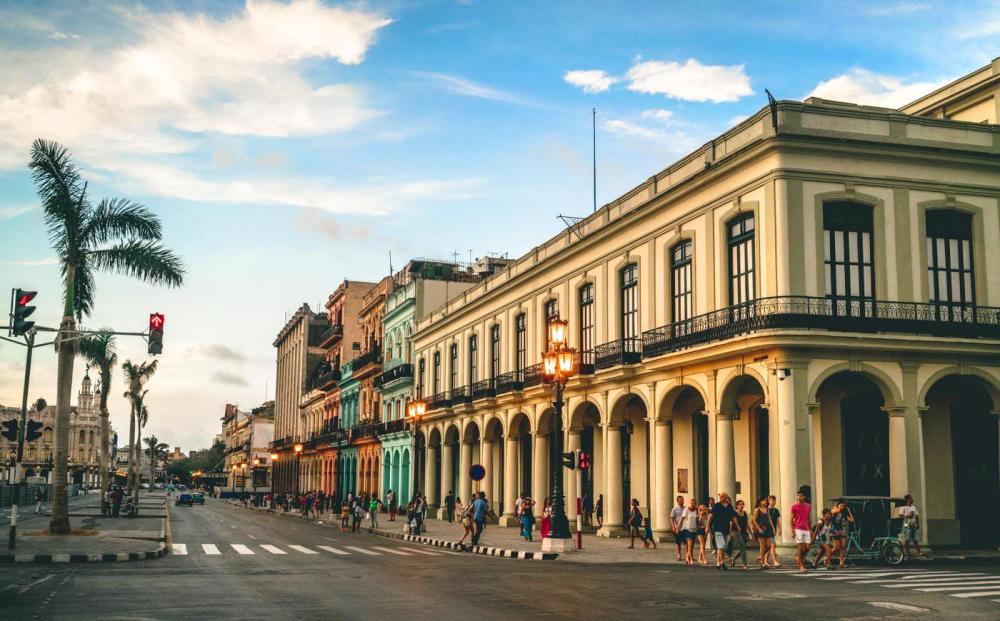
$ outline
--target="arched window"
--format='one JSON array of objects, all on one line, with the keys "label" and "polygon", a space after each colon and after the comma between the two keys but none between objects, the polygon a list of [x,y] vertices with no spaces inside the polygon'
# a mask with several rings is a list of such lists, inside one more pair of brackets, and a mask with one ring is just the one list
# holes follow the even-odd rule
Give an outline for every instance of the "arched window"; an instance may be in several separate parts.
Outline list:
[{"label": "arched window", "polygon": [[686,321],[692,317],[692,244],[691,240],[684,240],[675,245],[671,251],[671,274],[672,320],[675,323]]},{"label": "arched window", "polygon": [[548,330],[549,322],[559,317],[558,303],[555,298],[545,301],[544,308],[545,328],[541,336],[542,338],[541,350],[544,351],[547,349]]},{"label": "arched window", "polygon": [[972,248],[972,219],[970,215],[951,210],[933,210],[926,212],[928,287],[930,301],[936,302],[938,319],[948,321],[965,321],[974,318],[975,293]]},{"label": "arched window", "polygon": [[620,334],[624,347],[623,351],[628,352],[639,351],[635,342],[639,335],[638,308],[638,270],[636,264],[630,264],[622,269],[620,273],[620,293],[621,313]]},{"label": "arched window", "polygon": [[748,212],[737,217],[729,222],[728,227],[729,272],[730,280],[729,292],[731,305],[739,305],[755,300],[755,280],[754,276],[755,262],[755,221],[753,212]]},{"label": "arched window", "polygon": [[873,316],[875,303],[873,253],[873,226],[872,207],[865,205],[847,202],[825,203],[823,207],[824,245],[824,261],[826,269],[826,293],[832,304],[833,313],[837,315],[860,316]]}]

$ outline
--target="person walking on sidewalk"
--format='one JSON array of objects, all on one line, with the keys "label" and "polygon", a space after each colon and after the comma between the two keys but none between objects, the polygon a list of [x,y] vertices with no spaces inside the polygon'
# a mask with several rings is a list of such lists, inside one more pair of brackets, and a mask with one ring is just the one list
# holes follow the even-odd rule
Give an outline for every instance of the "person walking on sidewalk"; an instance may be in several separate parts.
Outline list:
[{"label": "person walking on sidewalk", "polygon": [[813,540],[819,547],[819,548],[812,562],[813,569],[817,569],[820,560],[822,559],[827,570],[831,569],[832,548],[833,542],[831,534],[832,528],[832,513],[830,509],[823,509],[821,516],[813,528],[812,533]]},{"label": "person walking on sidewalk", "polygon": [[373,494],[369,503],[368,512],[370,523],[370,528],[379,528],[377,519],[378,513],[381,508],[381,502],[376,495]]},{"label": "person walking on sidewalk", "polygon": [[833,541],[833,553],[838,556],[838,568],[842,568],[846,567],[847,537],[848,530],[854,522],[854,518],[853,514],[847,506],[845,502],[841,500],[831,510],[831,537]]},{"label": "person walking on sidewalk", "polygon": [[677,554],[677,561],[682,561],[684,556],[683,550],[685,543],[681,533],[681,519],[685,509],[685,505],[683,496],[677,496],[676,500],[677,504],[671,509],[670,516],[672,530],[674,534]]},{"label": "person walking on sidewalk", "polygon": [[460,522],[464,530],[463,534],[458,543],[462,545],[467,537],[471,537],[473,534],[473,522],[472,518],[473,510],[473,506],[472,503],[463,511],[459,513],[460,517]]},{"label": "person walking on sidewalk", "polygon": [[759,546],[759,555],[758,560],[759,566],[763,569],[769,569],[768,558],[769,551],[774,537],[774,526],[768,508],[768,502],[767,498],[762,497],[754,511],[751,522],[753,530]]},{"label": "person walking on sidewalk", "polygon": [[777,506],[776,496],[770,495],[768,498],[768,511],[774,530],[774,534],[769,543],[769,549],[770,563],[771,567],[779,568],[782,566],[776,554],[776,541],[782,534],[781,514]]},{"label": "person walking on sidewalk", "polygon": [[732,532],[732,543],[731,566],[735,567],[736,562],[738,558],[742,558],[743,569],[748,570],[747,555],[747,543],[749,539],[749,516],[745,510],[745,504],[743,500],[737,500],[735,507],[735,514],[736,526]]},{"label": "person walking on sidewalk", "polygon": [[707,506],[701,503],[698,507],[697,527],[696,534],[699,551],[698,560],[699,564],[707,565],[708,563],[706,556],[706,540],[709,535],[707,528],[708,526],[709,516]]},{"label": "person walking on sidewalk", "polygon": [[349,501],[345,499],[341,506],[341,532],[346,532],[349,527],[350,518],[351,514],[351,509]]},{"label": "person walking on sidewalk", "polygon": [[644,517],[644,532],[646,544],[647,549],[651,544],[654,550],[657,548],[657,544],[654,538],[651,526],[651,522],[649,517]]},{"label": "person walking on sidewalk", "polygon": [[811,510],[811,505],[806,501],[806,497],[804,491],[800,489],[797,494],[797,502],[793,504],[790,511],[795,543],[797,548],[796,562],[799,572],[804,573],[807,571],[805,564],[805,555],[807,554],[812,542],[810,518]]},{"label": "person walking on sidewalk", "polygon": [[627,521],[627,525],[629,529],[630,544],[627,549],[634,549],[635,539],[638,536],[646,548],[649,545],[642,530],[643,526],[643,516],[639,507],[639,503],[638,499],[633,498],[630,503],[630,509]]},{"label": "person walking on sidewalk", "polygon": [[34,496],[35,507],[34,512],[36,514],[41,514],[41,507],[43,499],[42,493],[40,489],[36,489]]},{"label": "person walking on sidewalk", "polygon": [[389,518],[390,522],[396,521],[397,505],[397,501],[396,496],[393,490],[389,489],[386,494],[386,502],[388,506]]},{"label": "person walking on sidewalk", "polygon": [[595,506],[595,514],[599,528],[603,528],[603,517],[604,507],[603,494],[599,494],[597,502]]},{"label": "person walking on sidewalk", "polygon": [[687,507],[683,509],[680,519],[679,539],[683,543],[685,550],[685,555],[684,559],[687,564],[693,564],[694,560],[693,553],[695,543],[698,538],[698,525],[699,511],[695,500],[692,496]]},{"label": "person walking on sidewalk", "polygon": [[446,510],[447,520],[449,524],[453,523],[454,517],[456,500],[452,490],[449,490],[445,498],[445,506]]},{"label": "person walking on sidewalk", "polygon": [[112,508],[112,515],[115,519],[119,517],[121,507],[124,495],[120,487],[116,486],[113,491],[111,496]]},{"label": "person walking on sidewalk", "polygon": [[920,524],[919,513],[914,505],[914,501],[911,494],[904,495],[904,505],[900,507],[898,513],[903,522],[900,536],[903,542],[904,552],[905,556],[909,559],[910,555],[909,547],[912,543],[917,554],[920,559],[927,559],[926,555],[922,551],[919,542],[919,534]]},{"label": "person walking on sidewalk", "polygon": [[522,535],[526,542],[533,542],[532,533],[534,521],[533,511],[532,507],[536,504],[534,500],[530,498],[531,497],[524,493],[520,509]]},{"label": "person walking on sidewalk", "polygon": [[480,538],[485,527],[488,509],[488,504],[485,493],[486,492],[480,491],[477,498],[473,502],[471,506],[471,515],[473,526],[472,545],[475,546],[479,545]]},{"label": "person walking on sidewalk", "polygon": [[584,518],[584,526],[593,527],[593,520],[594,506],[592,497],[588,494],[584,493],[582,501],[582,507]]},{"label": "person walking on sidewalk", "polygon": [[733,529],[738,527],[736,520],[736,514],[730,502],[728,493],[720,492],[718,501],[713,504],[708,517],[708,529],[712,538],[716,555],[716,569],[726,570],[725,557],[726,550],[728,546],[730,534]]},{"label": "person walking on sidewalk", "polygon": [[551,533],[551,521],[553,510],[551,497],[546,497],[543,504],[542,517],[540,525],[540,534],[543,539],[549,537]]}]

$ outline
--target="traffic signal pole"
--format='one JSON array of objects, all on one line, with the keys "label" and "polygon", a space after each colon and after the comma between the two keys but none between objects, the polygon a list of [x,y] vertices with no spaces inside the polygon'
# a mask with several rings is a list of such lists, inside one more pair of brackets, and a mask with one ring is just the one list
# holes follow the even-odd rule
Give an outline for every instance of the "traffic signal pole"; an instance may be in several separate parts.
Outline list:
[{"label": "traffic signal pole", "polygon": [[19,419],[16,457],[14,471],[14,484],[9,533],[8,548],[14,550],[16,543],[16,534],[18,511],[18,506],[21,483],[21,463],[23,459],[25,437],[27,422],[27,405],[35,330],[31,329],[27,334],[27,348],[21,410]]},{"label": "traffic signal pole", "polygon": [[577,450],[575,453],[576,466],[575,470],[577,497],[575,500],[577,509],[576,514],[576,529],[577,549],[582,551],[582,519],[583,509],[581,499],[583,487],[583,478],[582,476],[583,470],[580,466],[580,458],[581,450]]}]

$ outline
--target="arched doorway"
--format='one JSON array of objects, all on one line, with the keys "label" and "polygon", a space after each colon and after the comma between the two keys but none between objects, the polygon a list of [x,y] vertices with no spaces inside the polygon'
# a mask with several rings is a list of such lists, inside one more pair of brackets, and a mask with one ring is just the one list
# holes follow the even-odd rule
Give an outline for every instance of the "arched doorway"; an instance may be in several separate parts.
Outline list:
[{"label": "arched doorway", "polygon": [[[732,468],[732,494],[754,506],[757,499],[768,494],[770,485],[770,442],[768,412],[762,405],[766,399],[765,389],[756,375],[742,374],[734,377],[726,383],[720,402],[720,415],[717,419],[717,430],[720,436],[728,424],[732,441],[732,455],[719,455],[719,491],[726,488],[724,467]],[[717,438],[717,446],[722,441]],[[726,459],[733,460],[726,464]]]},{"label": "arched doorway", "polygon": [[[612,409],[611,425],[620,430],[620,453],[616,455],[608,455],[608,459],[620,459],[622,476],[620,506],[616,507],[606,498],[606,511],[610,518],[611,511],[618,511],[623,523],[628,512],[629,504],[633,498],[638,499],[640,508],[645,515],[649,515],[651,504],[651,492],[649,468],[649,460],[650,450],[646,406],[642,398],[634,394],[627,394],[620,398]],[[613,485],[614,481],[609,481],[609,485]]]},{"label": "arched doorway", "polygon": [[426,471],[425,492],[430,506],[440,506],[442,500],[440,496],[441,466],[441,451],[442,447],[441,436],[441,431],[437,428],[432,428],[428,437],[426,457]]},{"label": "arched doorway", "polygon": [[992,412],[995,403],[986,383],[976,377],[952,375],[937,380],[926,395],[927,413],[924,417],[925,456],[927,476],[926,518],[936,544],[958,544],[963,547],[996,549],[1000,544],[1000,535],[995,526],[995,517],[1000,511],[1000,444],[997,415]]},{"label": "arched doorway", "polygon": [[[581,481],[582,489],[577,492],[581,501],[592,510],[600,496],[604,494],[604,468],[603,439],[600,429],[600,412],[595,404],[585,400],[575,408],[570,419],[570,431],[579,433],[580,450],[588,455],[590,463],[590,468],[581,472]],[[593,526],[593,522],[587,526]]]},{"label": "arched doorway", "polygon": [[396,492],[400,504],[405,507],[411,495],[410,484],[410,454],[408,449],[403,449],[401,457],[401,461],[399,469],[398,489]]},{"label": "arched doorway", "polygon": [[498,515],[503,515],[505,501],[503,497],[505,471],[504,464],[505,441],[502,422],[499,418],[494,417],[488,419],[484,426],[483,439],[483,454],[480,462],[486,470],[486,476],[482,482],[483,489],[487,495],[488,501],[495,509]]},{"label": "arched doorway", "polygon": [[447,429],[444,438],[444,444],[442,452],[443,457],[441,462],[442,474],[441,497],[442,503],[449,490],[454,496],[459,487],[460,438],[458,428],[454,425],[450,425]]},{"label": "arched doorway", "polygon": [[479,425],[474,421],[470,421],[465,427],[459,454],[458,487],[455,491],[464,503],[468,503],[472,494],[477,488],[477,484],[472,481],[470,475],[471,466],[480,462],[479,448],[481,442]]},{"label": "arched doorway", "polygon": [[[704,502],[709,494],[709,483],[708,423],[705,414],[705,401],[700,391],[691,386],[686,385],[677,387],[665,393],[660,408],[660,418],[670,419],[672,426],[672,455],[673,471],[664,475],[672,477],[674,485],[674,494],[683,496],[687,499],[694,498],[699,502]],[[674,499],[668,500],[672,505]]]},{"label": "arched doorway", "polygon": [[517,454],[505,457],[515,459],[517,464],[516,468],[517,478],[515,488],[517,496],[532,493],[532,441],[530,421],[524,413],[518,413],[511,420],[509,433],[517,441]]}]

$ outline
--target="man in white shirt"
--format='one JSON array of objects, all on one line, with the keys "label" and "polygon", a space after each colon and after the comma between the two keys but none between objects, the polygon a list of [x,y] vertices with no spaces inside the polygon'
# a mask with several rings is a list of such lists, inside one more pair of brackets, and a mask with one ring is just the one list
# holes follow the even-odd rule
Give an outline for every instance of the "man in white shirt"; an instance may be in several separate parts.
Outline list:
[{"label": "man in white shirt", "polygon": [[919,542],[919,530],[920,526],[919,513],[914,505],[913,497],[908,494],[904,498],[904,505],[899,508],[898,514],[903,522],[900,536],[903,541],[904,553],[908,558],[909,554],[909,545],[912,544],[917,554],[921,558],[926,558],[922,552]]},{"label": "man in white shirt", "polygon": [[675,536],[677,555],[677,561],[683,560],[683,555],[682,548],[684,542],[680,536],[681,520],[685,508],[683,496],[677,496],[676,499],[677,504],[671,510],[670,516],[673,532]]}]

